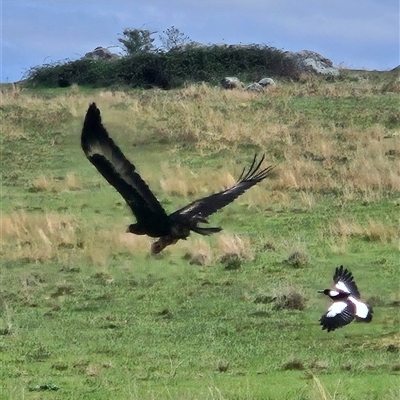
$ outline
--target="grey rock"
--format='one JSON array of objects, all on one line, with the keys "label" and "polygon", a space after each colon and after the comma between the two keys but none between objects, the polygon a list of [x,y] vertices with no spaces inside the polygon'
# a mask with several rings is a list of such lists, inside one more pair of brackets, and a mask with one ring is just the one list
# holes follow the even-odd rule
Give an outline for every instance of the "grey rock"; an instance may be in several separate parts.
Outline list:
[{"label": "grey rock", "polygon": [[338,68],[334,67],[332,61],[328,59],[313,51],[304,50],[297,52],[286,52],[286,56],[293,58],[300,72],[311,73],[315,73],[325,75],[337,76],[341,74]]},{"label": "grey rock", "polygon": [[244,88],[244,84],[236,77],[226,77],[222,79],[220,83],[224,89],[242,89]]},{"label": "grey rock", "polygon": [[109,49],[99,46],[101,47],[97,47],[91,52],[86,53],[84,57],[82,58],[97,60],[115,60],[120,58],[120,56],[114,53],[111,53]]},{"label": "grey rock", "polygon": [[264,89],[262,85],[258,83],[254,82],[245,88],[246,91],[248,91],[260,93],[264,92]]},{"label": "grey rock", "polygon": [[271,78],[263,78],[258,82],[261,86],[266,87],[270,85],[272,86],[276,84],[275,83],[273,79]]}]

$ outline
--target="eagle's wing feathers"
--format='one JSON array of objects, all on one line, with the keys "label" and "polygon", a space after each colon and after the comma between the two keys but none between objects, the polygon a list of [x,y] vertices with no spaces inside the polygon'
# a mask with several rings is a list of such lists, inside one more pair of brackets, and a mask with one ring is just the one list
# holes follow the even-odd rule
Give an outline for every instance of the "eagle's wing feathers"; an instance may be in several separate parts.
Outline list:
[{"label": "eagle's wing feathers", "polygon": [[264,159],[264,155],[257,164],[255,155],[253,161],[247,172],[245,167],[236,184],[230,188],[225,190],[197,200],[178,210],[171,215],[176,216],[185,218],[195,218],[200,222],[207,222],[206,218],[235,200],[247,190],[264,179],[274,167],[270,166],[260,171],[261,164]]},{"label": "eagle's wing feathers", "polygon": [[144,223],[149,219],[160,219],[160,223],[167,223],[168,218],[165,211],[145,182],[135,170],[135,166],[127,160],[123,153],[110,137],[101,122],[100,111],[93,102],[87,112],[85,119],[81,137],[81,145],[88,159],[111,185],[120,193],[125,200],[140,223]]}]

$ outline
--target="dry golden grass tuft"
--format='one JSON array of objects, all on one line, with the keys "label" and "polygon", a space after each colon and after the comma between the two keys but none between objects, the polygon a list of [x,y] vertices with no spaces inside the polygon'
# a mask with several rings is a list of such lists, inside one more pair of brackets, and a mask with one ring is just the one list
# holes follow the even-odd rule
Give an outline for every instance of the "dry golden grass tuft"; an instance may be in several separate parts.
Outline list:
[{"label": "dry golden grass tuft", "polygon": [[[326,387],[323,384],[319,378],[313,374],[312,377],[313,377],[314,385],[314,390],[313,394],[316,396],[315,399],[322,400],[334,400],[339,398],[337,388],[333,394],[330,394]],[[337,386],[338,389],[340,386],[340,381],[339,379]]]},{"label": "dry golden grass tuft", "polygon": [[291,310],[304,310],[306,306],[306,299],[304,295],[302,290],[292,285],[287,282],[276,284],[272,289],[272,297],[273,309],[278,310],[288,309]]},{"label": "dry golden grass tuft", "polygon": [[296,248],[296,249],[292,250],[287,259],[287,262],[295,268],[303,268],[307,266],[308,266],[310,259],[308,255],[304,250]]},{"label": "dry golden grass tuft", "polygon": [[[196,170],[196,172],[191,171],[189,168],[178,165],[173,168],[165,164],[162,168],[163,176],[160,180],[160,187],[167,194],[185,197],[190,196],[198,198],[207,196],[227,189],[233,186],[237,181],[233,174],[239,178],[240,172],[236,167],[229,165],[220,169],[211,171],[204,169]],[[250,206],[254,204],[265,204],[267,195],[264,189],[259,186],[256,186],[239,198],[239,201]]]},{"label": "dry golden grass tuft", "polygon": [[187,257],[190,264],[199,265],[204,266],[211,265],[213,261],[213,253],[210,244],[202,238],[197,238],[199,239],[194,239],[190,240],[187,244]]},{"label": "dry golden grass tuft", "polygon": [[289,240],[285,240],[281,243],[282,250],[286,251],[288,255],[285,261],[286,262],[295,268],[303,268],[309,265],[310,261],[310,257],[307,251],[306,245],[301,239]]},{"label": "dry golden grass tuft", "polygon": [[218,254],[220,259],[232,258],[232,257],[236,258],[240,260],[249,261],[254,259],[254,250],[251,244],[249,237],[242,235],[231,234],[223,233],[218,236],[217,243]]},{"label": "dry golden grass tuft", "polygon": [[46,176],[42,174],[38,177],[32,180],[28,189],[33,192],[40,192],[44,191],[51,192],[62,192],[68,190],[72,191],[81,189],[82,185],[79,178],[75,173],[71,172],[67,173],[65,177],[59,177],[57,178]]},{"label": "dry golden grass tuft", "polygon": [[371,342],[369,346],[376,349],[383,349],[389,352],[391,352],[400,353],[400,333],[398,332],[392,332],[392,333],[382,336],[372,341]]},{"label": "dry golden grass tuft", "polygon": [[254,250],[248,237],[241,235],[228,234],[224,233],[218,235],[216,247],[210,245],[209,241],[202,238],[190,238],[185,242],[178,242],[177,246],[184,244],[187,254],[186,256],[191,264],[202,265],[209,265],[214,262],[216,257],[223,263],[229,266],[236,265],[237,261],[240,265],[242,261],[249,261],[254,259]]},{"label": "dry golden grass tuft", "polygon": [[362,230],[361,226],[350,219],[339,218],[332,222],[328,229],[328,241],[331,251],[335,254],[344,254],[347,252],[349,241],[352,236],[361,234]]},{"label": "dry golden grass tuft", "polygon": [[290,163],[285,169],[283,168],[277,179],[273,182],[273,189],[283,190],[288,189],[316,192],[337,187],[337,182],[336,184],[329,172],[318,167],[318,165],[302,160],[297,160]]},{"label": "dry golden grass tuft", "polygon": [[107,229],[102,229],[92,233],[90,229],[85,231],[84,244],[81,255],[79,256],[88,258],[90,262],[96,265],[106,266],[112,256],[119,252],[133,255],[138,254],[146,254],[150,252],[151,240],[146,236],[140,236],[127,233],[121,233],[120,227],[110,227]]},{"label": "dry golden grass tuft", "polygon": [[364,234],[368,240],[381,242],[387,244],[391,243],[395,244],[399,244],[400,238],[400,218],[397,222],[397,226],[389,225],[388,221],[384,222],[380,220],[369,219],[366,226],[364,228]]},{"label": "dry golden grass tuft", "polygon": [[13,312],[10,308],[7,302],[3,301],[2,307],[3,311],[3,316],[0,321],[0,335],[9,335],[14,334],[15,330],[13,326]]},{"label": "dry golden grass tuft", "polygon": [[337,169],[340,177],[339,183],[345,187],[350,183],[353,189],[373,197],[371,200],[379,200],[384,192],[400,190],[400,161],[391,161],[384,155],[388,152],[387,145],[383,146],[380,142],[376,142],[376,147],[373,142],[368,148],[362,148],[356,151],[351,161],[345,165]]},{"label": "dry golden grass tuft", "polygon": [[203,101],[207,99],[208,97],[213,95],[213,89],[209,86],[203,83],[202,83],[198,85],[193,84],[189,85],[188,85],[184,88],[177,91],[176,96],[176,100],[183,100],[190,99]]},{"label": "dry golden grass tuft", "polygon": [[67,189],[72,191],[81,189],[82,187],[81,181],[80,180],[75,173],[71,172],[69,174],[68,172],[65,178],[65,182]]},{"label": "dry golden grass tuft", "polygon": [[25,131],[24,127],[18,125],[12,120],[8,118],[2,118],[1,136],[5,139],[18,141],[27,139],[27,134]]},{"label": "dry golden grass tuft", "polygon": [[351,237],[357,236],[372,241],[377,241],[386,244],[393,244],[397,246],[399,245],[400,237],[400,221],[388,221],[384,222],[380,220],[372,219],[367,219],[363,225],[350,219],[338,218],[330,225],[329,234],[331,237],[335,237],[339,239],[341,244],[343,245],[347,243]]},{"label": "dry golden grass tuft", "polygon": [[[187,168],[183,167],[180,165],[175,166],[174,168],[164,165],[162,169],[164,177],[160,181],[160,185],[162,190],[167,193],[172,195],[176,195],[186,197],[197,193],[197,177],[193,178],[193,173]],[[189,179],[191,175],[192,179]]]},{"label": "dry golden grass tuft", "polygon": [[312,209],[315,205],[316,203],[316,199],[312,192],[302,191],[300,193],[300,197],[302,204],[308,208],[308,209]]},{"label": "dry golden grass tuft", "polygon": [[[273,190],[269,197],[270,201],[270,205],[274,205],[276,208],[281,210],[283,209],[287,209],[291,204],[291,197],[289,191]],[[274,182],[273,184],[272,182],[273,186],[274,188]]]},{"label": "dry golden grass tuft", "polygon": [[50,213],[45,215],[41,214],[33,215],[23,212],[6,215],[2,215],[0,220],[1,232],[1,246],[4,259],[9,260],[23,259],[36,260],[45,260],[62,257],[59,249],[71,249],[79,246],[79,239],[76,233],[74,217]]},{"label": "dry golden grass tuft", "polygon": [[[76,109],[79,104],[84,102],[83,97],[79,96],[72,96],[66,95],[60,96],[55,99],[46,99],[25,93],[23,90],[20,95],[16,96],[4,94],[2,98],[3,105],[8,107],[8,112],[4,114],[3,122],[8,126],[18,126],[24,131],[26,138],[30,135],[33,128],[40,131],[44,127],[55,127],[60,128],[60,117],[66,117],[72,114],[70,111]],[[3,133],[7,139],[15,138],[15,134],[11,131],[7,129]],[[28,121],[29,117],[29,123],[24,121]]]},{"label": "dry golden grass tuft", "polygon": [[3,260],[19,260],[23,259],[35,261],[43,261],[51,259],[62,262],[77,260],[88,259],[94,264],[101,265],[106,265],[112,255],[118,252],[127,252],[133,254],[149,252],[151,241],[147,237],[121,233],[120,227],[111,227],[99,230],[92,226],[82,226],[74,216],[54,213],[41,214],[19,213],[3,214],[0,219],[1,235],[0,241]]},{"label": "dry golden grass tuft", "polygon": [[237,181],[237,178],[233,178],[235,177],[229,172],[218,171],[218,173],[212,173],[211,176],[209,174],[208,182],[211,182],[210,181],[216,185],[214,190],[217,191],[224,190],[231,187],[235,185]]},{"label": "dry golden grass tuft", "polygon": [[338,218],[331,224],[330,229],[330,235],[346,238],[350,238],[352,236],[361,235],[363,231],[362,227],[357,223],[353,221],[348,218]]},{"label": "dry golden grass tuft", "polygon": [[119,235],[115,232],[112,233],[112,236],[118,237],[117,244],[122,245],[125,250],[129,250],[133,254],[137,252],[149,253],[152,241],[152,240],[146,236],[138,235],[134,235],[130,233],[120,233],[120,229],[118,229]]},{"label": "dry golden grass tuft", "polygon": [[32,191],[36,192],[43,191],[53,191],[56,185],[55,184],[54,180],[51,178],[49,178],[44,175],[40,175],[40,176],[33,180],[30,186],[29,190]]}]

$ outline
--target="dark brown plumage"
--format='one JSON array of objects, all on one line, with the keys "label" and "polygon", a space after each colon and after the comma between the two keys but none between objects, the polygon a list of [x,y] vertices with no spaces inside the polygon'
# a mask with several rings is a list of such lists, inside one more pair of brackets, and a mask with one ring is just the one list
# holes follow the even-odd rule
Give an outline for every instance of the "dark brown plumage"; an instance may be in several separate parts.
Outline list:
[{"label": "dark brown plumage", "polygon": [[87,111],[81,135],[81,144],[86,156],[103,176],[123,197],[131,209],[136,218],[137,222],[128,226],[127,232],[159,238],[151,247],[152,253],[159,253],[167,246],[175,243],[180,239],[186,239],[192,231],[204,235],[208,235],[222,230],[218,227],[203,227],[197,225],[200,223],[208,223],[207,217],[233,201],[251,187],[264,179],[272,169],[272,166],[260,170],[264,155],[258,162],[255,156],[249,170],[244,169],[236,184],[228,189],[193,202],[169,215],[165,211],[145,182],[136,171],[135,166],[127,160],[123,153],[110,137],[101,122],[100,111],[93,102]]}]

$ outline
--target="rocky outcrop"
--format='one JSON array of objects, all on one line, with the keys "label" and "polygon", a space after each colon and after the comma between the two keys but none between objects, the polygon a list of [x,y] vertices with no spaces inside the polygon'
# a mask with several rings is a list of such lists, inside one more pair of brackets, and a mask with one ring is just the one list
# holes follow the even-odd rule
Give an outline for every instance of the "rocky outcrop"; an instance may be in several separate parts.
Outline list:
[{"label": "rocky outcrop", "polygon": [[120,56],[114,53],[111,53],[108,48],[101,47],[97,47],[91,52],[86,53],[84,57],[82,57],[88,59],[101,60],[115,60],[120,58]]},{"label": "rocky outcrop", "polygon": [[315,73],[325,75],[338,76],[340,73],[338,68],[334,67],[332,61],[328,59],[313,51],[304,50],[297,52],[286,52],[287,56],[293,59],[298,69],[298,73]]},{"label": "rocky outcrop", "polygon": [[173,48],[173,51],[185,51],[195,49],[207,48],[207,45],[205,45],[199,42],[194,41],[190,41],[190,42]]}]

